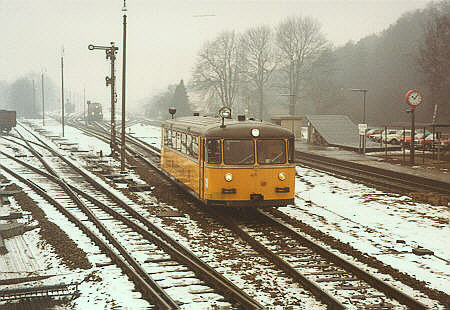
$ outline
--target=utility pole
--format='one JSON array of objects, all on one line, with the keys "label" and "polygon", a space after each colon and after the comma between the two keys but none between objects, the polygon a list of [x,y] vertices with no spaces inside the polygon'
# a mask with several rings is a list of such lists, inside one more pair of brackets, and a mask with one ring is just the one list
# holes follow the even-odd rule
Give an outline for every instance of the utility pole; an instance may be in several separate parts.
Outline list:
[{"label": "utility pole", "polygon": [[64,63],[63,58],[64,54],[64,50],[63,48],[61,59],[61,96],[62,112],[61,116],[62,122],[62,137],[64,137],[64,98]]},{"label": "utility pole", "polygon": [[[33,110],[35,110],[36,108],[36,114],[37,112],[36,102],[35,89],[35,82],[33,78],[32,82],[32,86],[33,90],[32,89],[33,99]],[[31,113],[33,112],[31,111],[30,111]]]},{"label": "utility pole", "polygon": [[83,116],[84,114],[85,125],[87,126],[86,110],[86,103],[85,88],[83,90],[83,113],[84,111]]},{"label": "utility pole", "polygon": [[45,123],[45,115],[44,111],[45,113],[44,106],[45,106],[44,101],[45,96],[44,95],[44,74],[42,71],[41,77],[41,81],[42,91],[41,89],[42,95],[42,124],[44,127]]},{"label": "utility pole", "polygon": [[116,146],[116,139],[115,116],[115,103],[117,102],[117,98],[115,90],[115,64],[116,54],[119,47],[115,47],[114,42],[110,42],[111,46],[97,46],[90,44],[88,47],[89,50],[94,50],[96,49],[101,50],[105,50],[106,54],[106,59],[110,59],[111,63],[111,77],[105,77],[106,82],[106,86],[111,86],[111,136],[110,140],[111,156],[115,156]]},{"label": "utility pole", "polygon": [[126,5],[126,1],[124,0],[124,5],[122,9],[123,15],[123,61],[122,66],[123,64],[122,71],[122,112],[121,135],[121,172],[123,173],[125,170],[125,126],[126,118],[125,120],[126,112],[125,114],[126,88],[126,20],[127,16],[126,14],[127,10]]}]

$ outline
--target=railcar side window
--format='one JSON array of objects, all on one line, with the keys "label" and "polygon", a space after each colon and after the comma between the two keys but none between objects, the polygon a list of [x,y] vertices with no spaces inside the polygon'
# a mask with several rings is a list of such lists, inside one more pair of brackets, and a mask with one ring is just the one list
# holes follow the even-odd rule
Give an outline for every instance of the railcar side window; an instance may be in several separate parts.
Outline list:
[{"label": "railcar side window", "polygon": [[215,139],[213,140],[208,140],[206,141],[207,155],[207,162],[210,163],[217,164],[221,162],[221,146],[220,141],[219,139]]},{"label": "railcar side window", "polygon": [[186,144],[187,154],[191,156],[192,156],[192,137],[191,135],[187,135],[186,138]]},{"label": "railcar side window", "polygon": [[172,145],[171,134],[172,134],[170,129],[166,128],[165,127],[164,140],[165,145],[169,146],[170,148]]},{"label": "railcar side window", "polygon": [[257,144],[258,164],[280,164],[286,162],[285,146],[285,142],[282,140],[257,140]]},{"label": "railcar side window", "polygon": [[187,138],[186,140],[186,134],[182,133],[181,136],[181,152],[185,154],[187,153],[186,142]]},{"label": "railcar side window", "polygon": [[253,164],[255,160],[254,149],[254,144],[253,140],[224,140],[224,164]]},{"label": "railcar side window", "polygon": [[181,149],[181,133],[177,133],[176,136],[176,148],[179,152]]},{"label": "railcar side window", "polygon": [[294,162],[295,146],[295,140],[293,139],[289,139],[288,142],[288,162],[290,163]]},{"label": "railcar side window", "polygon": [[176,148],[176,133],[173,129],[171,134],[172,136],[171,142],[171,146],[172,148]]},{"label": "railcar side window", "polygon": [[197,136],[193,136],[192,139],[192,154],[197,160],[199,151],[198,146],[198,138]]}]

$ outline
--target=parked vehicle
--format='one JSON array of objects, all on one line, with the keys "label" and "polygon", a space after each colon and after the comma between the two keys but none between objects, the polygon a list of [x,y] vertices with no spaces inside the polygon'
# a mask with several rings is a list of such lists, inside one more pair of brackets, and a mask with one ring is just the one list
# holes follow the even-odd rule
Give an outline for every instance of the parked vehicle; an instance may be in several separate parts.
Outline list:
[{"label": "parked vehicle", "polygon": [[3,132],[8,133],[12,128],[16,126],[16,111],[0,110],[0,132]]},{"label": "parked vehicle", "polygon": [[432,148],[432,147],[437,148],[438,146],[442,149],[446,149],[450,147],[450,136],[447,134],[441,134],[435,133],[433,138],[433,134],[429,134],[423,139],[420,142],[422,146],[423,147],[428,150]]},{"label": "parked vehicle", "polygon": [[404,136],[406,137],[411,135],[411,130],[405,130],[401,129],[403,130],[396,130],[395,133],[388,133],[387,138],[385,137],[387,136],[383,136],[383,142],[387,142],[387,143],[396,145],[400,144]]},{"label": "parked vehicle", "polygon": [[377,135],[378,134],[379,136],[382,131],[383,133],[383,129],[379,128],[372,128],[374,129],[369,129],[366,133],[366,137],[370,137],[369,138],[373,136],[373,135]]},{"label": "parked vehicle", "polygon": [[[423,145],[423,141],[424,137],[432,133],[428,133],[418,132],[420,133],[416,133],[414,137],[414,141],[415,145]],[[401,144],[403,145],[404,143],[406,147],[409,148],[411,143],[411,135],[405,137],[405,139],[404,141],[402,136],[401,140]]]}]

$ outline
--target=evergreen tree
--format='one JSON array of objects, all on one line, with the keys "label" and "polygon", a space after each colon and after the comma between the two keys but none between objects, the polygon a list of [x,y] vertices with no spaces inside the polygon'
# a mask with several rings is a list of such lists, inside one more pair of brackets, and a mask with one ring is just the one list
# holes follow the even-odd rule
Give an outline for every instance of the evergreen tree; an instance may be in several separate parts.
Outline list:
[{"label": "evergreen tree", "polygon": [[189,101],[186,90],[183,80],[181,80],[179,84],[177,86],[174,93],[172,101],[172,105],[177,109],[176,115],[177,117],[184,116],[188,116],[192,114],[191,111]]}]

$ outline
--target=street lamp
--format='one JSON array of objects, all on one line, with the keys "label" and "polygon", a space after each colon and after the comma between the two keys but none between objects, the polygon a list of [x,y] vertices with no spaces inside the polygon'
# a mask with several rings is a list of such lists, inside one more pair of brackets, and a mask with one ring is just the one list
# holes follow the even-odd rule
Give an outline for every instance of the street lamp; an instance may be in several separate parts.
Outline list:
[{"label": "street lamp", "polygon": [[115,89],[115,60],[116,56],[115,55],[119,47],[115,47],[114,42],[110,42],[111,46],[98,46],[90,44],[88,47],[89,50],[104,50],[106,54],[106,59],[110,59],[111,63],[111,77],[106,77],[106,86],[111,86],[111,139],[110,143],[111,151],[111,156],[114,156],[116,147],[115,119],[115,103],[117,99]]},{"label": "street lamp", "polygon": [[366,113],[365,104],[366,98],[366,94],[368,90],[369,89],[351,89],[352,91],[357,92],[363,92],[363,106],[362,123],[365,124],[366,124]]},{"label": "street lamp", "polygon": [[41,84],[42,102],[42,125],[45,126],[45,113],[44,109],[45,103],[44,105],[45,100],[44,89],[44,71],[42,71],[41,74]]},{"label": "street lamp", "polygon": [[358,92],[362,92],[363,94],[363,104],[362,123],[360,129],[364,130],[364,133],[361,139],[361,132],[360,135],[360,148],[362,148],[362,152],[363,154],[365,153],[365,149],[366,141],[365,132],[367,128],[366,119],[366,110],[365,106],[366,98],[366,94],[368,90],[369,89],[351,89],[351,91]]}]

